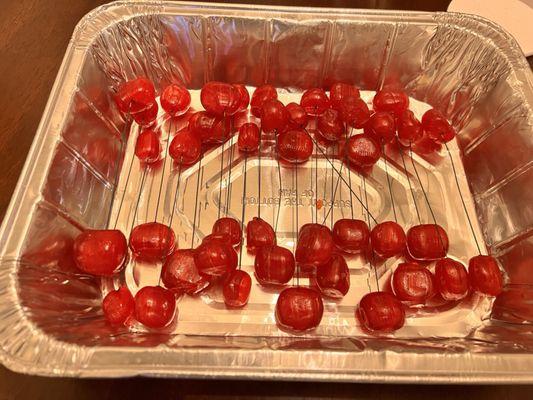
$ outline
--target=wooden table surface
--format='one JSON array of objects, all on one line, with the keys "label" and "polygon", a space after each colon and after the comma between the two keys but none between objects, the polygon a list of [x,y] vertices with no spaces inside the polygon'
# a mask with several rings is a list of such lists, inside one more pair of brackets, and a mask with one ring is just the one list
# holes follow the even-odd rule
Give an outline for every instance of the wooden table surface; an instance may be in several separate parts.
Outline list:
[{"label": "wooden table surface", "polygon": [[[0,217],[3,218],[39,122],[61,61],[74,27],[82,16],[105,1],[77,0],[0,0],[0,118],[0,169],[2,173],[0,183]],[[0,366],[0,399],[86,399],[97,398],[101,400],[123,398],[186,399],[214,398],[297,399],[426,399],[433,397],[448,399],[512,399],[533,398],[533,387],[523,386],[426,386],[274,382],[181,380],[140,378],[99,380],[61,379],[34,377],[14,373]],[[250,1],[255,4],[273,4],[418,10],[436,11],[445,10],[449,0],[331,0],[288,1],[272,0],[268,1]]]}]

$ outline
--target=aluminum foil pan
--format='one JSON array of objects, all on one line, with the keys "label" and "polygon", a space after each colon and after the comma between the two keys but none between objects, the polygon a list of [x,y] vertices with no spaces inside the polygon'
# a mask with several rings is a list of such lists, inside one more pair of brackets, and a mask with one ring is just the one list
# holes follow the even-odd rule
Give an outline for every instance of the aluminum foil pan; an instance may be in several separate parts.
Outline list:
[{"label": "aluminum foil pan", "polygon": [[[0,231],[0,361],[15,371],[54,376],[123,376],[140,375],[383,382],[533,382],[533,277],[532,143],[531,138],[533,93],[531,71],[513,39],[498,27],[480,18],[458,14],[362,11],[160,2],[118,2],[95,9],[78,24],[68,49],[23,172]],[[127,234],[133,225],[152,219],[172,224],[182,248],[197,245],[221,212],[240,219],[244,208],[244,222],[259,213],[276,227],[281,245],[293,247],[296,225],[314,221],[327,223],[352,213],[366,217],[357,198],[367,197],[370,211],[377,220],[393,219],[395,213],[404,227],[417,223],[416,203],[422,222],[432,222],[431,210],[450,235],[450,255],[464,262],[477,251],[454,177],[451,161],[457,170],[458,183],[480,247],[498,258],[506,273],[506,290],[495,300],[472,296],[451,307],[434,306],[409,313],[406,326],[391,336],[375,338],[360,331],[352,312],[362,294],[386,284],[398,260],[377,266],[377,284],[372,267],[361,260],[349,259],[352,288],[341,302],[326,301],[324,320],[315,333],[299,336],[289,335],[277,329],[272,312],[277,294],[254,283],[249,305],[241,310],[226,310],[216,289],[179,299],[177,322],[163,331],[151,332],[137,326],[115,330],[105,324],[101,310],[102,295],[118,284],[127,284],[133,292],[143,286],[157,283],[161,266],[149,266],[130,261],[122,277],[103,281],[79,273],[71,260],[72,239],[83,229],[116,226]],[[398,87],[407,91],[418,116],[431,106],[445,112],[459,132],[456,143],[432,157],[414,156],[404,169],[400,155],[390,150],[367,178],[344,171],[333,150],[318,146],[311,161],[295,169],[276,163],[273,138],[266,137],[260,155],[243,160],[232,140],[205,153],[201,163],[179,173],[169,160],[143,173],[131,151],[139,128],[123,120],[110,97],[120,82],[141,75],[151,77],[159,90],[170,82],[181,82],[193,92],[193,107],[199,108],[198,89],[209,79],[245,84],[250,90],[263,83],[275,84],[284,103],[298,99],[303,89],[341,80],[357,84],[367,102],[380,87]],[[163,141],[181,126],[160,114],[158,120]],[[252,271],[253,258],[245,253],[242,268]],[[324,207],[316,211],[318,199]]]}]

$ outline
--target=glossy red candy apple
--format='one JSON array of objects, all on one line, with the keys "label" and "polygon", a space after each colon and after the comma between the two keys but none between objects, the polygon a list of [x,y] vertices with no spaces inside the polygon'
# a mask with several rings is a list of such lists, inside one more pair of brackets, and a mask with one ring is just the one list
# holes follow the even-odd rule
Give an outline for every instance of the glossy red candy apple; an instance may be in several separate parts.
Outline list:
[{"label": "glossy red candy apple", "polygon": [[357,96],[346,96],[341,99],[337,108],[339,111],[342,119],[346,124],[350,126],[358,129],[363,128],[366,123],[370,117],[370,111],[366,103],[361,99]]},{"label": "glossy red candy apple", "polygon": [[184,87],[180,85],[174,84],[169,84],[163,91],[161,95],[160,100],[161,106],[165,112],[172,116],[178,116],[183,114],[189,109],[191,98],[189,91]]},{"label": "glossy red candy apple", "polygon": [[452,301],[459,300],[467,296],[469,289],[469,281],[467,272],[463,264],[450,258],[444,258],[437,261],[435,265],[435,284],[438,291],[445,300]]},{"label": "glossy red candy apple", "polygon": [[313,223],[303,225],[300,229],[295,254],[295,259],[297,263],[306,266],[314,266],[319,267],[325,264],[330,260],[333,253],[334,245],[332,234],[329,228],[324,225]]},{"label": "glossy red candy apple", "polygon": [[135,296],[135,316],[138,321],[147,327],[156,329],[165,327],[171,322],[175,315],[176,307],[175,295],[170,291],[159,286],[147,286],[140,289]]},{"label": "glossy red candy apple", "polygon": [[425,267],[415,263],[400,263],[392,275],[391,284],[392,289],[397,298],[401,301],[407,302],[411,304],[425,304],[427,300],[428,300],[435,295],[435,279],[432,273]]},{"label": "glossy red candy apple", "polygon": [[252,281],[250,275],[246,272],[242,270],[235,270],[228,275],[223,284],[222,290],[225,303],[227,307],[234,308],[240,308],[245,306],[248,301],[251,289]]},{"label": "glossy red candy apple", "polygon": [[141,77],[125,82],[119,86],[118,90],[115,96],[116,103],[119,109],[123,114],[138,113],[149,109],[155,101],[155,89],[153,83],[145,77]]},{"label": "glossy red candy apple", "polygon": [[221,82],[212,81],[205,84],[202,88],[200,94],[200,99],[205,110],[213,115],[221,117],[233,115],[240,108],[240,91],[233,85]]},{"label": "glossy red candy apple", "polygon": [[391,141],[395,138],[396,133],[396,129],[395,122],[393,115],[387,112],[378,111],[371,115],[364,127],[364,132],[369,135],[377,139],[382,143],[387,143]]},{"label": "glossy red candy apple", "polygon": [[280,294],[277,301],[275,314],[278,325],[283,329],[296,332],[302,332],[311,330],[315,328],[320,324],[323,314],[323,303],[319,292],[311,288],[299,287],[291,287],[283,290]]},{"label": "glossy red candy apple", "polygon": [[391,332],[400,329],[405,324],[405,311],[401,302],[392,294],[388,292],[373,292],[365,295],[360,301],[356,310],[356,316],[360,323],[364,329],[373,332]]},{"label": "glossy red candy apple", "polygon": [[254,152],[258,149],[259,145],[260,137],[260,131],[258,126],[254,123],[244,123],[239,129],[237,145],[239,150],[243,152],[248,153]]},{"label": "glossy red candy apple", "polygon": [[373,137],[367,134],[358,134],[350,137],[347,142],[344,150],[349,161],[354,167],[362,169],[371,167],[378,161],[382,154],[379,142]]},{"label": "glossy red candy apple", "polygon": [[372,248],[377,255],[383,258],[389,258],[403,254],[406,246],[406,236],[402,227],[398,223],[391,221],[387,221],[378,224],[371,230],[371,242]]},{"label": "glossy red candy apple", "polygon": [[470,259],[468,268],[468,272],[470,284],[473,290],[482,294],[493,296],[497,296],[502,292],[503,286],[503,278],[502,273],[496,261],[492,256],[484,255],[479,255]]},{"label": "glossy red candy apple", "polygon": [[343,256],[339,254],[333,254],[330,260],[324,265],[317,269],[316,280],[317,285],[321,293],[325,296],[333,298],[342,298],[347,294],[350,287],[350,273],[346,262]]},{"label": "glossy red candy apple", "polygon": [[214,222],[212,229],[212,233],[214,234],[227,235],[230,239],[230,243],[234,246],[241,244],[242,234],[240,223],[236,219],[228,217],[224,217],[219,219]]},{"label": "glossy red candy apple", "polygon": [[299,104],[303,107],[307,114],[312,116],[321,115],[324,111],[330,107],[330,101],[326,93],[323,89],[319,88],[312,88],[307,90],[303,93]]},{"label": "glossy red candy apple", "polygon": [[241,84],[233,84],[233,85],[237,90],[239,93],[240,99],[238,107],[238,111],[242,111],[247,109],[248,106],[250,101],[250,97],[248,92],[245,86]]},{"label": "glossy red candy apple", "polygon": [[105,319],[112,325],[122,325],[134,314],[135,303],[133,297],[127,287],[123,286],[116,290],[109,292],[105,297],[102,304],[102,307]]},{"label": "glossy red candy apple", "polygon": [[77,236],[73,245],[73,250],[74,260],[77,267],[84,272],[94,275],[101,276],[111,276],[120,270],[123,266],[126,260],[128,252],[126,239],[123,233],[118,230],[86,230]]},{"label": "glossy red candy apple", "polygon": [[148,129],[143,131],[138,135],[135,147],[135,154],[139,159],[143,163],[147,164],[151,164],[159,160],[160,156],[161,150],[160,142],[158,133],[150,129]]},{"label": "glossy red candy apple", "polygon": [[365,252],[368,248],[370,237],[370,231],[366,222],[361,220],[353,219],[340,219],[335,222],[332,232],[333,241],[338,248],[347,253],[356,254]]},{"label": "glossy red candy apple", "polygon": [[263,103],[269,100],[275,100],[278,98],[276,89],[270,85],[263,85],[256,88],[254,92],[250,101],[251,113],[255,116],[259,118],[261,117],[261,112]]},{"label": "glossy red candy apple", "polygon": [[269,99],[262,103],[261,110],[261,127],[263,131],[268,132],[276,131],[277,132],[283,131],[288,123],[289,115],[283,104],[279,100],[275,99]]},{"label": "glossy red candy apple", "polygon": [[249,221],[246,227],[247,235],[247,243],[246,243],[248,251],[253,252],[257,251],[260,247],[276,245],[276,235],[273,229],[269,223],[262,219],[258,217],[254,217],[251,221]]},{"label": "glossy red candy apple", "polygon": [[451,141],[455,136],[455,131],[445,118],[441,113],[434,109],[429,109],[431,110],[426,111],[422,117],[422,127],[427,134],[430,139],[436,142],[441,143],[445,143]]},{"label": "glossy red candy apple", "polygon": [[169,154],[178,164],[185,165],[191,165],[195,163],[200,159],[202,152],[202,145],[201,140],[188,129],[183,129],[176,134],[172,140],[169,149]]},{"label": "glossy red candy apple", "polygon": [[436,260],[445,257],[448,251],[449,243],[448,237],[445,230],[440,226],[436,224],[424,224],[411,227],[407,233],[407,248],[410,254],[414,259],[427,260]]},{"label": "glossy red candy apple", "polygon": [[360,93],[358,89],[353,85],[338,82],[331,85],[330,91],[330,95],[331,107],[338,110],[341,102],[345,97],[351,96],[356,97],[360,97]]},{"label": "glossy red candy apple", "polygon": [[254,263],[255,275],[260,284],[265,285],[282,285],[288,283],[294,275],[295,269],[295,262],[294,257],[291,251],[283,247],[273,245],[260,247],[256,255]]},{"label": "glossy red candy apple", "polygon": [[135,226],[130,234],[129,245],[134,257],[142,261],[153,262],[163,259],[172,253],[175,247],[175,236],[174,232],[169,226],[156,222],[150,222]]},{"label": "glossy red candy apple", "polygon": [[131,112],[130,114],[134,121],[141,126],[146,127],[150,126],[154,124],[156,120],[158,112],[158,107],[157,102],[153,101],[155,102],[150,105],[144,110],[137,112]]},{"label": "glossy red candy apple", "polygon": [[400,91],[386,89],[382,89],[375,94],[373,101],[373,106],[376,111],[383,111],[398,116],[404,111],[408,109],[409,105],[409,98],[404,92]]},{"label": "glossy red candy apple", "polygon": [[173,252],[166,260],[162,268],[161,277],[162,281],[166,288],[178,294],[185,293],[191,295],[196,294],[208,286],[209,282],[199,274],[198,269],[195,262],[193,249],[181,249]]},{"label": "glossy red candy apple", "polygon": [[303,130],[299,129],[298,130],[294,129],[283,132],[279,135],[277,144],[279,156],[286,161],[293,163],[302,163],[306,161],[311,157],[313,150],[313,142],[308,133]]},{"label": "glossy red candy apple", "polygon": [[334,109],[326,109],[318,118],[318,125],[317,125],[319,134],[327,141],[337,141],[343,136],[345,131],[345,127],[343,122],[338,111]]},{"label": "glossy red candy apple", "polygon": [[293,129],[298,128],[306,128],[308,121],[308,116],[303,107],[295,102],[291,102],[284,107],[288,113],[289,117],[288,125],[289,123],[289,128]]},{"label": "glossy red candy apple", "polygon": [[213,236],[210,240],[202,242],[195,252],[195,262],[200,274],[210,281],[216,280],[230,273],[236,269],[238,261],[237,254],[232,246],[225,240]]},{"label": "glossy red candy apple", "polygon": [[421,139],[423,134],[421,124],[414,115],[414,113],[410,110],[405,110],[398,116],[397,121],[397,132],[398,138],[401,144],[407,147]]}]

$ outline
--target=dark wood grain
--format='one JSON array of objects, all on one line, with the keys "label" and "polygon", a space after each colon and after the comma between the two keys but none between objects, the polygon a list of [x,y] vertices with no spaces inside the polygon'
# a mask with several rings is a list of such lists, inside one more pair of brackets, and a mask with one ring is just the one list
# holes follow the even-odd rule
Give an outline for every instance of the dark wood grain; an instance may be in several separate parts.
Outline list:
[{"label": "dark wood grain", "polygon": [[[0,165],[1,169],[0,192],[0,217],[4,214],[19,176],[68,42],[75,25],[83,15],[104,2],[85,0],[56,0],[52,2],[43,0],[0,0],[0,113]],[[0,366],[0,399],[75,399],[79,400],[97,398],[101,400],[122,398],[191,399],[211,398],[222,399],[248,398],[263,399],[281,398],[286,399],[426,399],[436,397],[446,399],[510,399],[533,398],[532,387],[478,386],[455,386],[451,387],[423,386],[270,382],[234,381],[163,380],[142,378],[111,380],[91,380],[44,378],[16,374]],[[359,1],[295,0],[291,1],[273,0],[268,2],[250,1],[255,4],[266,3],[287,5],[373,8],[426,10],[430,11],[445,10],[450,1],[444,0],[427,1],[375,0]]]}]

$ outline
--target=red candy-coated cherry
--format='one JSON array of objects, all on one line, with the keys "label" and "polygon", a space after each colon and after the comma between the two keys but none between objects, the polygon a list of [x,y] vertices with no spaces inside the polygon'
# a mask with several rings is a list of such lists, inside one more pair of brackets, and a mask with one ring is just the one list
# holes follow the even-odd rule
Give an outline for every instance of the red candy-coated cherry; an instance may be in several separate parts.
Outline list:
[{"label": "red candy-coated cherry", "polygon": [[237,112],[240,106],[240,92],[235,86],[225,83],[212,81],[205,84],[202,88],[200,94],[200,99],[202,104],[206,111],[216,116],[223,117],[232,115]]},{"label": "red candy-coated cherry", "polygon": [[372,248],[376,254],[383,258],[388,258],[400,255],[404,253],[406,242],[406,236],[402,227],[398,223],[391,221],[388,221],[377,224],[371,231],[371,242]]},{"label": "red candy-coated cherry", "polygon": [[309,159],[313,151],[313,142],[308,133],[303,130],[290,130],[280,134],[278,140],[277,144],[279,156],[286,161],[293,163],[303,163]]},{"label": "red candy-coated cherry", "polygon": [[373,166],[378,161],[381,156],[381,147],[377,140],[367,134],[357,134],[349,138],[346,144],[345,149],[346,155],[351,164],[358,168],[368,168]]},{"label": "red candy-coated cherry", "polygon": [[437,290],[445,300],[453,301],[462,299],[468,294],[469,288],[469,281],[467,272],[463,264],[449,258],[444,258],[437,261],[435,267],[435,282]]},{"label": "red candy-coated cherry", "polygon": [[367,250],[370,238],[370,231],[366,222],[361,220],[353,219],[339,219],[334,224],[332,232],[333,240],[338,248],[347,253],[356,254],[361,253]]},{"label": "red candy-coated cherry", "polygon": [[401,328],[404,324],[405,320],[405,311],[402,304],[393,294],[386,292],[373,292],[365,295],[360,301],[356,311],[356,316],[363,327],[367,330],[374,332],[391,332]]},{"label": "red candy-coated cherry", "polygon": [[492,256],[484,255],[479,255],[470,259],[468,269],[470,284],[473,290],[480,293],[491,296],[497,296],[502,292],[503,286],[503,279],[501,271],[496,261]]},{"label": "red candy-coated cherry", "polygon": [[148,129],[143,131],[138,135],[135,148],[135,154],[139,159],[142,163],[149,164],[153,163],[159,160],[161,149],[159,137],[158,133],[152,130]]},{"label": "red candy-coated cherry", "polygon": [[176,307],[175,295],[170,291],[159,286],[146,286],[139,290],[135,297],[135,316],[137,321],[150,328],[162,328],[168,325],[175,315]]},{"label": "red candy-coated cherry", "polygon": [[218,219],[213,225],[212,230],[213,234],[227,235],[230,239],[230,243],[234,246],[240,245],[242,237],[242,233],[240,224],[237,220],[233,218],[226,217]]},{"label": "red candy-coated cherry", "polygon": [[250,101],[250,97],[248,92],[245,86],[241,84],[233,84],[233,86],[237,89],[239,93],[240,99],[238,107],[238,111],[240,111],[245,110],[248,106]]},{"label": "red candy-coated cherry", "polygon": [[244,123],[239,129],[238,139],[237,144],[240,151],[247,153],[253,152],[257,150],[259,146],[260,136],[260,132],[259,128],[256,124],[252,123]]},{"label": "red candy-coated cherry", "polygon": [[455,136],[455,131],[445,118],[441,113],[434,109],[429,109],[431,110],[426,111],[422,117],[422,127],[427,134],[429,138],[436,142],[441,143],[445,143],[451,141]]},{"label": "red candy-coated cherry", "polygon": [[334,254],[329,261],[318,269],[316,275],[316,281],[319,289],[322,294],[328,297],[335,298],[342,298],[348,292],[350,285],[350,276],[347,264],[343,256],[339,254]]},{"label": "red candy-coated cherry", "polygon": [[394,115],[399,116],[404,110],[408,109],[409,103],[409,98],[404,92],[385,89],[378,91],[374,97],[373,102],[374,109],[377,111],[382,111],[394,114]]},{"label": "red candy-coated cherry", "polygon": [[107,294],[103,300],[102,307],[105,319],[112,325],[122,325],[134,314],[135,303],[133,297],[127,287],[122,287],[117,290],[112,291]]},{"label": "red candy-coated cherry", "polygon": [[211,240],[220,241],[220,240],[229,245],[232,246],[231,239],[229,235],[221,233],[212,233],[205,236],[202,241],[202,244],[210,242]]},{"label": "red candy-coated cherry", "polygon": [[213,237],[209,241],[205,241],[195,250],[195,260],[199,273],[211,281],[218,279],[236,269],[238,261],[237,254],[232,246],[225,240]]},{"label": "red candy-coated cherry", "polygon": [[161,107],[171,116],[178,116],[183,114],[189,109],[191,98],[189,91],[185,87],[175,84],[171,84],[166,87],[163,91],[160,98]]},{"label": "red candy-coated cherry", "polygon": [[298,236],[298,240],[295,255],[296,262],[304,265],[315,266],[319,267],[327,263],[330,259],[333,253],[334,245],[332,234],[328,227],[320,224],[310,223],[311,224],[306,224],[301,227]]},{"label": "red candy-coated cherry", "polygon": [[293,276],[295,271],[295,262],[294,257],[291,251],[285,248],[275,245],[271,246],[266,246],[259,248],[256,255],[254,264],[256,277],[259,282],[264,285],[282,285],[288,283]]},{"label": "red candy-coated cherry", "polygon": [[261,108],[261,126],[263,131],[268,132],[276,131],[278,132],[283,130],[286,126],[288,122],[289,115],[284,106],[278,99],[274,99],[264,101]]},{"label": "red candy-coated cherry", "polygon": [[289,126],[291,129],[300,128],[305,128],[308,122],[308,116],[303,107],[296,103],[292,102],[284,106],[289,115]]},{"label": "red candy-coated cherry", "polygon": [[115,96],[116,103],[120,111],[125,114],[132,113],[138,113],[149,109],[155,102],[155,89],[153,83],[145,77],[140,77],[126,82],[121,85],[120,86]]},{"label": "red candy-coated cherry", "polygon": [[414,304],[423,304],[435,294],[435,287],[434,276],[427,268],[415,263],[400,263],[392,275],[391,284],[392,290],[399,300]]},{"label": "red candy-coated cherry", "polygon": [[361,99],[357,96],[346,96],[341,99],[338,105],[338,109],[341,115],[342,120],[348,125],[358,129],[364,127],[364,126],[370,117],[370,111],[366,103]]},{"label": "red candy-coated cherry", "polygon": [[302,106],[308,115],[321,115],[324,111],[330,107],[330,101],[326,93],[323,89],[319,88],[312,88],[307,90],[303,93],[300,101],[300,105]]},{"label": "red candy-coated cherry", "polygon": [[191,165],[195,163],[200,159],[202,151],[202,144],[200,139],[195,135],[191,133],[187,128],[177,133],[172,140],[169,149],[169,155],[178,163],[184,165]]},{"label": "red candy-coated cherry", "polygon": [[256,88],[252,96],[250,103],[251,109],[251,113],[255,116],[259,118],[261,117],[261,114],[263,103],[269,100],[275,100],[278,98],[276,89],[270,85],[263,85]]},{"label": "red candy-coated cherry", "polygon": [[414,115],[414,113],[410,110],[405,110],[398,116],[397,123],[397,130],[398,138],[401,144],[405,146],[408,146],[416,142],[422,138],[422,131],[421,124]]},{"label": "red candy-coated cherry", "polygon": [[396,134],[396,130],[395,121],[393,115],[387,112],[379,112],[379,111],[371,115],[364,127],[364,132],[378,139],[382,143],[387,143],[393,140]]},{"label": "red candy-coated cherry", "polygon": [[429,137],[427,132],[422,128],[422,137],[412,144],[412,150],[416,153],[425,155],[437,152],[442,148],[441,144],[436,142]]},{"label": "red candy-coated cherry", "polygon": [[225,281],[224,281],[222,290],[225,304],[231,308],[239,308],[244,306],[247,304],[250,293],[252,283],[250,275],[246,272],[242,270],[235,270],[229,274]]},{"label": "red candy-coated cherry", "polygon": [[84,272],[94,275],[103,276],[111,276],[120,270],[123,266],[127,256],[127,242],[123,233],[118,230],[86,230],[76,237],[73,246],[74,261],[77,267]]},{"label": "red candy-coated cherry", "polygon": [[323,303],[320,294],[315,290],[303,287],[291,287],[283,290],[280,294],[277,301],[275,314],[278,325],[283,329],[298,332],[302,332],[314,329],[320,324],[323,314]]},{"label": "red candy-coated cherry", "polygon": [[164,258],[171,254],[175,246],[175,236],[174,232],[169,226],[156,222],[150,222],[138,225],[133,229],[130,235],[129,244],[131,250],[135,257],[144,261],[153,262]]},{"label": "red candy-coated cherry", "polygon": [[231,119],[213,116],[204,111],[200,111],[191,116],[189,120],[188,127],[191,132],[198,137],[205,143],[222,143],[229,137],[230,133]]},{"label": "red candy-coated cherry", "polygon": [[325,139],[329,141],[336,141],[340,139],[343,135],[345,131],[345,127],[343,122],[338,111],[334,109],[326,109],[318,118],[318,125],[317,125],[319,134]]},{"label": "red candy-coated cherry", "polygon": [[349,84],[343,83],[334,83],[330,89],[330,95],[331,107],[338,110],[341,102],[343,98],[350,96],[356,97],[360,97],[360,93],[358,89],[354,86]]},{"label": "red candy-coated cherry", "polygon": [[410,254],[414,259],[427,260],[436,260],[445,257],[447,253],[449,245],[448,237],[445,230],[437,224],[423,224],[411,227],[407,233],[407,247]]},{"label": "red candy-coated cherry", "polygon": [[276,235],[273,229],[269,223],[258,217],[254,217],[251,221],[249,221],[246,227],[247,235],[247,249],[251,252],[255,252],[260,248],[265,246],[269,246],[276,245]]},{"label": "red candy-coated cherry", "polygon": [[199,274],[194,258],[194,249],[175,250],[166,260],[162,268],[161,276],[162,281],[166,288],[179,294],[184,293],[193,295],[199,292],[208,286],[209,282]]},{"label": "red candy-coated cherry", "polygon": [[158,104],[154,101],[150,106],[144,110],[137,112],[131,112],[130,114],[134,121],[141,126],[148,126],[152,125],[155,121],[157,117],[158,111]]}]

